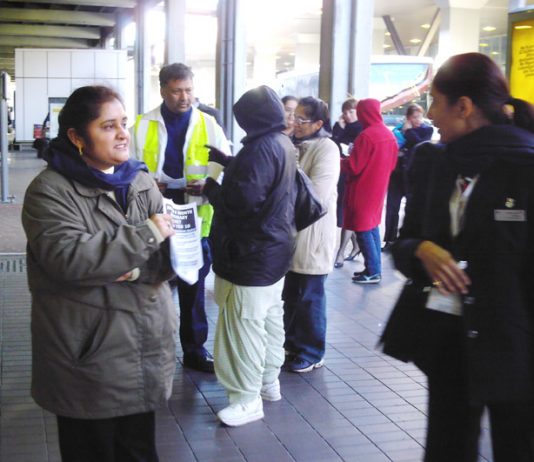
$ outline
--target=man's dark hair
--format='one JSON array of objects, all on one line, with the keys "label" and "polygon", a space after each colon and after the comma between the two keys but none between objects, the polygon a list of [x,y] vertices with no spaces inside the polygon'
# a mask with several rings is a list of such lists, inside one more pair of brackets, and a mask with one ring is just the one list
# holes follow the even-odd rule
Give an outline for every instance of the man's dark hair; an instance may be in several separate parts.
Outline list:
[{"label": "man's dark hair", "polygon": [[174,63],[169,65],[162,67],[160,71],[159,76],[160,87],[164,86],[170,81],[176,80],[180,80],[193,79],[194,75],[190,67],[182,63]]}]

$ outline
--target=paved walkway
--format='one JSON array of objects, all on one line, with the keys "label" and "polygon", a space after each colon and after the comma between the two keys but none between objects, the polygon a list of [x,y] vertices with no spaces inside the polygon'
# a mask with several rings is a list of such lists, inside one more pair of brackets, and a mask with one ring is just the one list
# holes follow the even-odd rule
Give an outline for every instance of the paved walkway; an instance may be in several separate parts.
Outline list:
[{"label": "paved walkway", "polygon": [[[265,419],[242,427],[230,428],[222,426],[216,418],[216,412],[227,404],[225,393],[214,376],[185,369],[178,363],[172,396],[168,406],[157,411],[158,448],[161,462],[330,462],[337,461],[360,462],[417,462],[422,458],[425,430],[426,386],[424,377],[415,367],[388,358],[375,349],[376,341],[401,286],[402,278],[392,270],[390,257],[385,254],[383,282],[377,286],[357,286],[350,282],[351,272],[361,270],[362,262],[358,259],[333,272],[327,280],[328,314],[327,354],[325,367],[308,374],[281,373],[282,401],[264,404]],[[30,342],[30,299],[26,283],[24,256],[0,254],[0,433],[0,460],[7,462],[59,462],[55,418],[37,406],[29,396],[31,359]],[[210,325],[208,345],[211,350],[217,309],[213,299],[213,278],[209,277],[207,283],[207,309]],[[487,425],[482,436],[480,461],[491,461]],[[0,234],[5,241],[3,222],[16,222],[5,205],[0,204]],[[31,177],[29,170],[9,173],[15,177]],[[34,160],[34,175],[42,166],[39,160]]]}]

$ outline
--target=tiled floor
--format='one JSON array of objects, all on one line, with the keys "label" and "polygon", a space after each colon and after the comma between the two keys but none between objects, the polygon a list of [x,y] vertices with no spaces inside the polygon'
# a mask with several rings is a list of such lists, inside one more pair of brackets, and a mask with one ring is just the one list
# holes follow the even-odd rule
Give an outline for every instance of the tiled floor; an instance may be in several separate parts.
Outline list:
[{"label": "tiled floor", "polygon": [[[228,428],[221,425],[216,418],[216,412],[227,404],[225,393],[212,375],[185,370],[178,363],[172,396],[168,406],[157,411],[158,446],[161,462],[287,462],[291,461],[312,462],[346,461],[351,462],[418,462],[422,458],[425,428],[426,385],[424,376],[414,367],[384,356],[375,348],[378,336],[402,284],[402,279],[392,270],[390,256],[385,254],[383,281],[379,286],[356,286],[349,281],[352,272],[362,269],[361,260],[345,263],[343,268],[335,270],[327,280],[328,324],[326,364],[324,368],[300,375],[283,372],[281,378],[283,400],[276,402],[265,402],[265,419],[242,427]],[[31,359],[30,338],[30,298],[27,288],[23,255],[0,255],[0,358],[1,362],[0,421],[0,462],[59,462],[55,418],[35,405],[29,395]],[[210,324],[210,350],[218,309],[213,301],[213,280],[210,276],[207,285],[207,308]],[[492,461],[486,424],[481,443],[481,461]],[[5,213],[0,203],[2,218]]]},{"label": "tiled floor", "polygon": [[[212,375],[185,370],[178,364],[172,397],[168,406],[158,411],[158,444],[161,461],[238,462],[273,462],[298,461],[307,462],[356,461],[368,462],[403,461],[414,462],[421,459],[425,428],[426,381],[418,369],[383,356],[375,348],[376,340],[401,284],[401,279],[390,269],[390,260],[388,256],[384,257],[386,269],[382,284],[378,286],[355,286],[350,281],[351,272],[360,269],[360,262],[348,263],[328,277],[328,347],[325,367],[308,374],[299,375],[283,372],[281,376],[283,400],[265,404],[265,419],[239,428],[226,428],[217,421],[215,413],[227,404],[225,393]],[[1,438],[0,460],[7,462],[59,461],[54,417],[35,405],[29,396],[30,368],[29,295],[26,287],[24,258],[15,256],[0,258],[1,399]],[[212,277],[208,283],[208,310],[211,328],[210,345],[217,312],[212,296]],[[491,460],[486,430],[482,444],[483,460]]]}]

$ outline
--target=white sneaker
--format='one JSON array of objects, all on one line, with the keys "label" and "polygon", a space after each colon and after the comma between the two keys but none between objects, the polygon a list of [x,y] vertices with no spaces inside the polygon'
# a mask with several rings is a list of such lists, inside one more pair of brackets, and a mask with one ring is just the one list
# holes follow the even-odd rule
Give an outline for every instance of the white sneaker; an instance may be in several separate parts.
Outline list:
[{"label": "white sneaker", "polygon": [[259,396],[254,400],[247,403],[235,403],[223,409],[217,413],[218,418],[225,424],[229,426],[239,426],[264,418],[262,398]]},{"label": "white sneaker", "polygon": [[280,385],[279,379],[276,379],[275,381],[269,384],[266,384],[261,387],[260,395],[263,400],[270,401],[277,401],[281,400]]}]

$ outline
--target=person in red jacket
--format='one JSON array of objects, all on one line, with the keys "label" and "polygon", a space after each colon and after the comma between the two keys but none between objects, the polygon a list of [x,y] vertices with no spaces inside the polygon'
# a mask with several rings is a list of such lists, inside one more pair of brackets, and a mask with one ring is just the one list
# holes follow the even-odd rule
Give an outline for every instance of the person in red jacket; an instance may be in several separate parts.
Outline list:
[{"label": "person in red jacket", "polygon": [[356,140],[348,159],[343,159],[341,168],[346,177],[346,183],[343,222],[343,228],[356,231],[357,241],[365,261],[365,269],[362,273],[354,273],[353,282],[362,284],[379,283],[381,279],[381,243],[379,227],[390,175],[396,165],[398,147],[394,136],[384,123],[380,111],[380,102],[375,99],[361,99],[356,106],[358,119],[363,124],[363,130]]}]

